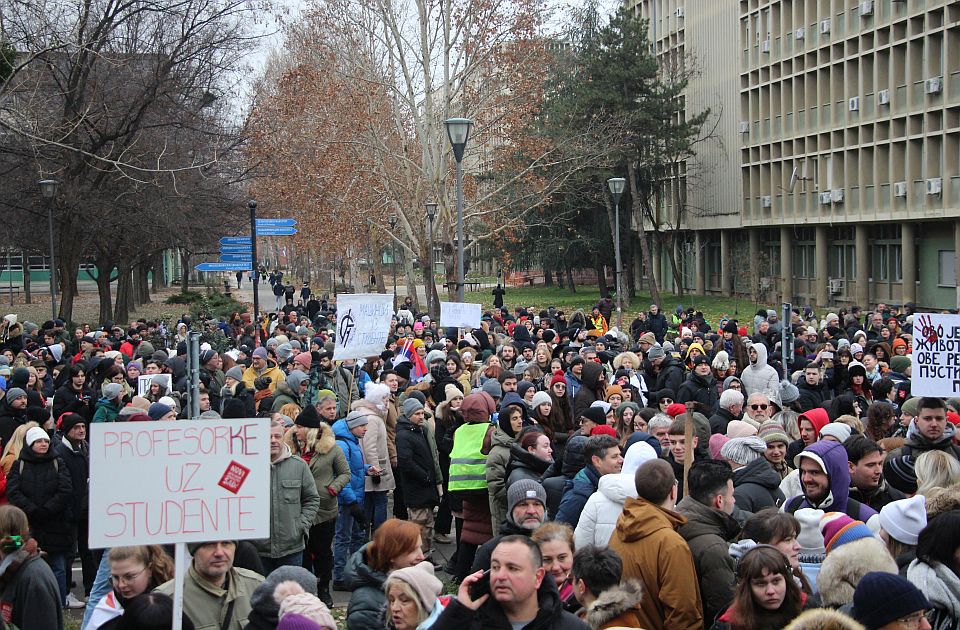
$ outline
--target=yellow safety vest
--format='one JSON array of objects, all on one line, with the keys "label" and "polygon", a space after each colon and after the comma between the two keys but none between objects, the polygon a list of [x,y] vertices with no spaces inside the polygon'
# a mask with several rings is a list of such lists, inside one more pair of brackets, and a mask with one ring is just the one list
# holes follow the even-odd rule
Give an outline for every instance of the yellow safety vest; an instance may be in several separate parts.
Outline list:
[{"label": "yellow safety vest", "polygon": [[486,490],[487,486],[485,471],[487,456],[481,453],[484,438],[490,426],[487,422],[463,424],[454,434],[454,444],[450,456],[449,478],[448,487],[449,491]]}]

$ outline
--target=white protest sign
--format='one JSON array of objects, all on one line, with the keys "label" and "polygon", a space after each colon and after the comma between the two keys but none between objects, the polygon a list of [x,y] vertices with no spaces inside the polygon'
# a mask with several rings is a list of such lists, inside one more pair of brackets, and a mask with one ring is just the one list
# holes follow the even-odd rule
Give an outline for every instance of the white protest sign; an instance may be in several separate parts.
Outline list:
[{"label": "white protest sign", "polygon": [[915,315],[913,333],[911,392],[912,396],[952,397],[960,393],[960,315],[949,315],[924,313]]},{"label": "white protest sign", "polygon": [[270,490],[269,421],[262,419],[235,419],[229,420],[116,423],[99,423],[90,425],[89,545],[94,549],[120,546],[270,538]]},{"label": "white protest sign", "polygon": [[149,391],[150,386],[152,383],[153,379],[157,378],[165,383],[166,391],[167,395],[171,390],[171,374],[144,374],[139,376],[138,375],[137,391],[139,396],[145,396]]},{"label": "white protest sign", "polygon": [[335,339],[334,360],[362,359],[366,357],[379,355],[386,347],[393,311],[393,296],[389,294],[340,294],[337,298],[337,319]]},{"label": "white protest sign", "polygon": [[481,322],[482,310],[481,304],[475,303],[467,303],[445,302],[441,301],[440,326],[445,327],[470,328],[478,328]]}]

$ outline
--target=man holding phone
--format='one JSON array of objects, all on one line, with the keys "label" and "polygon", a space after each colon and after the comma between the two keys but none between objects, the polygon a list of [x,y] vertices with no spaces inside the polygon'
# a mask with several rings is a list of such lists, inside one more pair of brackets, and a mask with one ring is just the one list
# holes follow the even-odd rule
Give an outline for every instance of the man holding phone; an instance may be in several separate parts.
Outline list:
[{"label": "man holding phone", "polygon": [[[509,630],[513,628],[536,628],[540,630],[585,630],[588,626],[564,609],[555,584],[542,566],[542,556],[538,545],[527,536],[511,535],[501,539],[493,551],[489,572],[477,571],[465,578],[459,587],[457,598],[452,600],[431,628],[435,630]],[[489,589],[477,588],[477,583],[489,579]]]}]

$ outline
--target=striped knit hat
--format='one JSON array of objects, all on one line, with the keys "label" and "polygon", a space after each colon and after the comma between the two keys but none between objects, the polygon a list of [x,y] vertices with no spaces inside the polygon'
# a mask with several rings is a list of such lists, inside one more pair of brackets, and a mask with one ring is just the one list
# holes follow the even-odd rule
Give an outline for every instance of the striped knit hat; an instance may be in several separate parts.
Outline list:
[{"label": "striped knit hat", "polygon": [[852,519],[849,515],[837,512],[829,512],[822,517],[820,527],[823,534],[824,544],[827,554],[842,545],[859,539],[875,537],[867,525],[861,521]]},{"label": "striped knit hat", "polygon": [[791,441],[787,435],[784,428],[779,422],[773,421],[766,421],[761,424],[758,435],[768,446],[772,443],[777,442],[782,442],[789,445]]}]

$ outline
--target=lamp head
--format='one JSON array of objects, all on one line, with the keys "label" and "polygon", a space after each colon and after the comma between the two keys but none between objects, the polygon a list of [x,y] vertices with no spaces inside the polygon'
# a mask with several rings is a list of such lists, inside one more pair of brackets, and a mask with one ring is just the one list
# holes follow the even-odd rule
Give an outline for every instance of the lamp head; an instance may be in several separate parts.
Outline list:
[{"label": "lamp head", "polygon": [[56,191],[58,186],[58,181],[53,179],[45,179],[38,182],[40,187],[42,196],[45,198],[52,198],[56,195]]},{"label": "lamp head", "polygon": [[425,205],[428,218],[432,221],[435,217],[437,213],[438,205],[437,203],[429,202],[425,204]]},{"label": "lamp head", "polygon": [[626,179],[622,178],[611,178],[607,180],[609,189],[616,203],[618,203],[626,187]]},{"label": "lamp head", "polygon": [[472,120],[464,118],[452,118],[445,121],[448,137],[454,151],[455,158],[459,164],[462,160],[466,144],[469,139],[473,124]]}]

